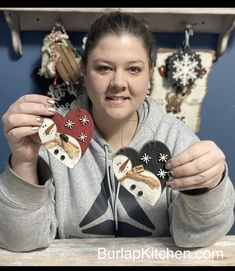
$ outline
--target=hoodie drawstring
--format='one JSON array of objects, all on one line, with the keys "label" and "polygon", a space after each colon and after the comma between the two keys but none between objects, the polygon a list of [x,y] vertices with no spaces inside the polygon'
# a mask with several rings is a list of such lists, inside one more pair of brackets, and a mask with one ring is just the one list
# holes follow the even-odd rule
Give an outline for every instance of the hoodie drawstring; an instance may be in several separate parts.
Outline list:
[{"label": "hoodie drawstring", "polygon": [[112,167],[108,166],[108,146],[106,145],[104,145],[105,155],[105,163],[107,176],[108,186],[111,198],[111,205],[114,217],[115,225],[115,229],[117,233],[118,229],[118,220],[117,205],[120,188],[120,184],[118,181],[117,188],[116,190],[115,188],[115,184],[113,187],[112,182],[110,177],[111,175],[111,168]]}]

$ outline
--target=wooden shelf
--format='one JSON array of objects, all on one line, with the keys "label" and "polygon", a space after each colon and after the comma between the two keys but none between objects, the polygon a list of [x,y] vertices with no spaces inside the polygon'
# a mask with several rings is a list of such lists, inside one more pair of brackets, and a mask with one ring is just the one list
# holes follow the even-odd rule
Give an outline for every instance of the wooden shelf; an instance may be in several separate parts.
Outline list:
[{"label": "wooden shelf", "polygon": [[185,31],[186,24],[192,24],[194,33],[215,33],[219,34],[219,38],[217,50],[217,57],[222,55],[226,49],[230,34],[235,27],[235,8],[5,8],[0,10],[4,11],[5,17],[11,31],[14,50],[18,55],[22,55],[22,46],[20,38],[20,31],[51,31],[56,21],[61,21],[67,31],[87,32],[92,22],[102,14],[103,12],[116,10],[133,14],[137,17],[147,21],[152,32],[181,33]]}]

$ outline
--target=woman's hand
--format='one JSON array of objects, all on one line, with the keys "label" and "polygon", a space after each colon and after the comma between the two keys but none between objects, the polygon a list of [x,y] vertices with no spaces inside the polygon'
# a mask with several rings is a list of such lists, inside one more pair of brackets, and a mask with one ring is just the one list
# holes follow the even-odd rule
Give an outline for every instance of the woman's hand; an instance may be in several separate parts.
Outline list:
[{"label": "woman's hand", "polygon": [[5,113],[2,118],[4,133],[8,141],[8,143],[12,153],[11,163],[13,167],[17,168],[21,165],[31,165],[36,164],[39,150],[40,146],[40,140],[37,134],[39,128],[42,124],[43,120],[43,116],[51,117],[55,112],[55,110],[53,106],[54,102],[47,97],[42,95],[29,94],[21,97],[13,103]]},{"label": "woman's hand", "polygon": [[222,177],[223,173],[225,169],[225,156],[221,149],[212,141],[202,141],[194,143],[190,146],[183,152],[171,158],[166,165],[166,169],[170,169],[169,174],[172,178],[166,183],[174,189],[179,191],[195,189],[202,188],[212,188],[216,186],[220,181]]}]

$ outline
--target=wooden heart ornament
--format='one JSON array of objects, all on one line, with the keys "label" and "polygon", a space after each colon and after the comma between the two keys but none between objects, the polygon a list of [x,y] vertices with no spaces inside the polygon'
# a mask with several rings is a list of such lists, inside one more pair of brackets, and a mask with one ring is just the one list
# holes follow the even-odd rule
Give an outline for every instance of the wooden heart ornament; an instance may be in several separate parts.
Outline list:
[{"label": "wooden heart ornament", "polygon": [[118,181],[133,195],[137,198],[141,199],[147,202],[152,205],[155,205],[161,194],[164,188],[169,177],[168,172],[165,168],[166,162],[171,158],[171,154],[167,146],[163,143],[159,141],[149,141],[144,145],[142,149],[138,152],[131,148],[121,148],[115,156],[113,160],[113,167],[114,173]]},{"label": "wooden heart ornament", "polygon": [[73,109],[64,116],[56,112],[53,117],[49,118],[44,118],[44,121],[42,125],[39,129],[38,133],[42,143],[47,150],[57,159],[64,164],[70,168],[74,168],[84,154],[87,149],[92,137],[94,128],[93,120],[90,114],[86,110],[82,109]]}]

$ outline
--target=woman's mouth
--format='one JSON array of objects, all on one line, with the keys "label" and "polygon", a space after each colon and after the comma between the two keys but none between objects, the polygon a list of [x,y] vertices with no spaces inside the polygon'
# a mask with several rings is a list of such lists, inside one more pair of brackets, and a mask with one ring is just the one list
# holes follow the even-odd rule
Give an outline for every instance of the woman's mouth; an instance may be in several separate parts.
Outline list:
[{"label": "woman's mouth", "polygon": [[116,101],[122,101],[130,99],[128,98],[130,97],[122,96],[107,96],[106,98],[107,100]]}]

